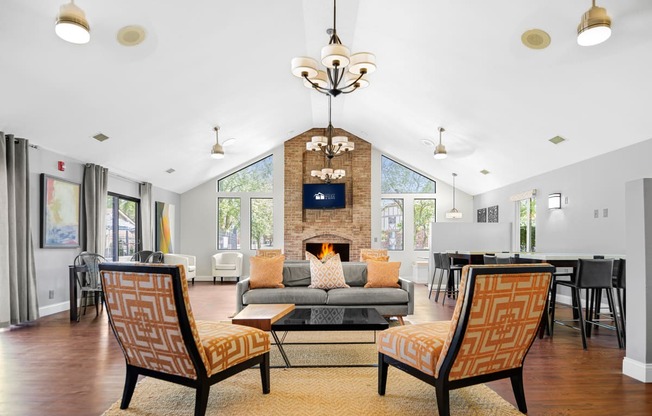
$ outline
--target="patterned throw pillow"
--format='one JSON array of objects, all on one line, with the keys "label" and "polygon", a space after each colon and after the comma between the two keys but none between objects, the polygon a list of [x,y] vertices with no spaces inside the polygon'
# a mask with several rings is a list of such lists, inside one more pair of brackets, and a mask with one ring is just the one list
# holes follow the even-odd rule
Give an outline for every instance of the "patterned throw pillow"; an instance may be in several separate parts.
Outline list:
[{"label": "patterned throw pillow", "polygon": [[332,251],[328,252],[323,258],[319,259],[318,257],[311,253],[306,251],[305,254],[305,259],[308,260],[314,259],[322,262],[323,263],[327,262],[330,259],[336,255],[336,253]]},{"label": "patterned throw pillow", "polygon": [[310,258],[310,264],[311,284],[307,287],[312,288],[326,289],[343,288],[349,288],[345,281],[343,270],[339,254],[336,254],[324,263],[315,257]]},{"label": "patterned throw pillow", "polygon": [[400,262],[371,261],[367,261],[367,282],[364,287],[367,288],[401,288],[398,283],[399,277]]},{"label": "patterned throw pillow", "polygon": [[249,284],[251,289],[260,288],[283,288],[283,268],[285,257],[284,255],[270,257],[272,258],[254,256],[250,257],[250,271]]},{"label": "patterned throw pillow", "polygon": [[389,256],[384,256],[373,254],[363,254],[361,255],[363,263],[364,262],[372,260],[375,261],[388,262],[389,260]]}]

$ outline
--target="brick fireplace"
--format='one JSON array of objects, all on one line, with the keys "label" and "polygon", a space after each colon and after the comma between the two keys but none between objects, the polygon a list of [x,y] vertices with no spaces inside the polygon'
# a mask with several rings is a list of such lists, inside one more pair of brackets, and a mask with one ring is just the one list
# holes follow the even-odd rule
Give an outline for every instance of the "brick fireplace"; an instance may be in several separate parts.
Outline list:
[{"label": "brick fireplace", "polygon": [[284,219],[285,225],[284,236],[285,244],[284,251],[287,259],[299,260],[305,258],[306,243],[330,243],[349,244],[349,258],[353,261],[358,261],[360,248],[371,248],[371,144],[341,129],[335,129],[335,134],[347,136],[355,145],[355,151],[332,159],[332,169],[346,169],[346,176],[336,183],[346,183],[346,207],[342,209],[320,210],[304,210],[302,204],[303,183],[321,183],[319,179],[310,176],[310,170],[325,168],[325,156],[321,153],[306,151],[306,142],[310,141],[312,136],[323,134],[323,128],[309,130],[285,142],[284,149],[285,157],[285,194]]}]

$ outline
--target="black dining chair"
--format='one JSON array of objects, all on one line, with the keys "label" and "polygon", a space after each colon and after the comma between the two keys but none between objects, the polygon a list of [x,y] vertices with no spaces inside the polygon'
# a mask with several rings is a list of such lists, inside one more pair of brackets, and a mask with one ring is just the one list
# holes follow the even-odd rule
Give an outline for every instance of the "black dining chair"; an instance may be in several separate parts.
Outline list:
[{"label": "black dining chair", "polygon": [[[621,334],[620,323],[615,313],[615,304],[612,290],[613,260],[609,259],[580,259],[573,279],[569,281],[556,281],[555,286],[565,286],[570,288],[572,297],[574,298],[573,307],[577,309],[577,319],[578,325],[581,335],[583,348],[587,349],[586,337],[590,335],[589,325],[597,326],[615,330],[616,332],[619,348],[623,348],[623,342]],[[586,318],[582,315],[580,293],[581,289],[592,290],[598,290],[607,289],[606,294],[609,308],[613,316],[613,325],[606,324],[601,320],[595,319],[595,315],[592,311],[590,296],[586,296]],[[566,324],[566,321],[559,321],[555,320],[555,309],[553,306],[551,314],[551,320],[552,324],[557,323],[577,328],[571,325]],[[550,330],[552,336],[552,326]]]},{"label": "black dining chair", "polygon": [[[446,271],[447,279],[445,292],[442,298],[442,305],[444,305],[446,297],[456,298],[462,269],[465,264],[456,264],[450,253],[441,253],[441,262],[442,268]],[[441,291],[441,286],[444,273],[441,273],[434,302],[437,302]]]},{"label": "black dining chair", "polygon": [[494,255],[490,255],[484,254],[483,257],[484,264],[497,264],[497,257]]},{"label": "black dining chair", "polygon": [[[442,253],[433,253],[434,261],[434,269],[430,285],[428,298],[430,299],[435,287],[434,284],[435,280],[438,270],[440,275],[444,273],[444,269],[442,267],[442,263],[441,259]],[[440,277],[440,281],[441,283],[441,279]]]}]

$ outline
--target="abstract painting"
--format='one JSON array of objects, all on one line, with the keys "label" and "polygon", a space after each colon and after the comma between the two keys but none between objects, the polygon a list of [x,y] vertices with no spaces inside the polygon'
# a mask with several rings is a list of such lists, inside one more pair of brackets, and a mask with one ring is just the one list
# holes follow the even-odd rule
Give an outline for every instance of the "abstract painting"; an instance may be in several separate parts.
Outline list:
[{"label": "abstract painting", "polygon": [[164,202],[156,201],[155,205],[156,233],[155,250],[165,253],[174,253],[173,247],[174,237],[174,205]]},{"label": "abstract painting", "polygon": [[488,208],[488,222],[491,223],[498,223],[499,221],[499,207],[500,206],[496,205]]},{"label": "abstract painting", "polygon": [[482,223],[487,222],[487,208],[477,209],[477,221],[478,223]]},{"label": "abstract painting", "polygon": [[47,175],[41,173],[41,248],[75,248],[80,246],[80,184]]}]

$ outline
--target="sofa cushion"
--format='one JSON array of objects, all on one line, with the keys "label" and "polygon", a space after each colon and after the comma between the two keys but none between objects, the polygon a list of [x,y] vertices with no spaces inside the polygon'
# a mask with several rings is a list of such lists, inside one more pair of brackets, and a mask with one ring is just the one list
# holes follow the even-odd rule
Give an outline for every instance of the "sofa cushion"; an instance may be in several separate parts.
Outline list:
[{"label": "sofa cushion", "polygon": [[306,287],[310,284],[310,269],[308,261],[286,261],[283,267],[283,284],[287,287],[301,286]]},{"label": "sofa cushion", "polygon": [[302,305],[322,305],[326,304],[327,294],[325,290],[319,289],[313,289],[305,287],[286,287],[288,288],[261,289],[249,290],[243,294],[243,305],[254,304],[267,304],[276,303]]},{"label": "sofa cushion", "polygon": [[367,264],[363,262],[343,262],[342,265],[346,283],[353,288],[355,286],[360,287],[365,285],[367,281]]},{"label": "sofa cushion", "polygon": [[371,288],[353,287],[349,288],[332,289],[328,291],[327,305],[374,305],[397,304],[407,304],[409,300],[409,296],[407,291],[397,288]]},{"label": "sofa cushion", "polygon": [[400,262],[373,261],[371,260],[367,262],[367,282],[364,287],[367,288],[398,288],[401,286],[398,284],[399,276],[399,271],[401,264]]},{"label": "sofa cushion", "polygon": [[252,289],[259,288],[283,288],[284,286],[282,282],[283,278],[283,269],[284,257],[283,255],[270,258],[250,256],[250,273],[249,284]]},{"label": "sofa cushion", "polygon": [[341,288],[347,288],[350,286],[346,284],[343,272],[342,265],[339,254],[338,253],[324,263],[320,260],[314,257],[310,259],[310,266],[311,284],[307,287],[312,288],[326,289]]}]

